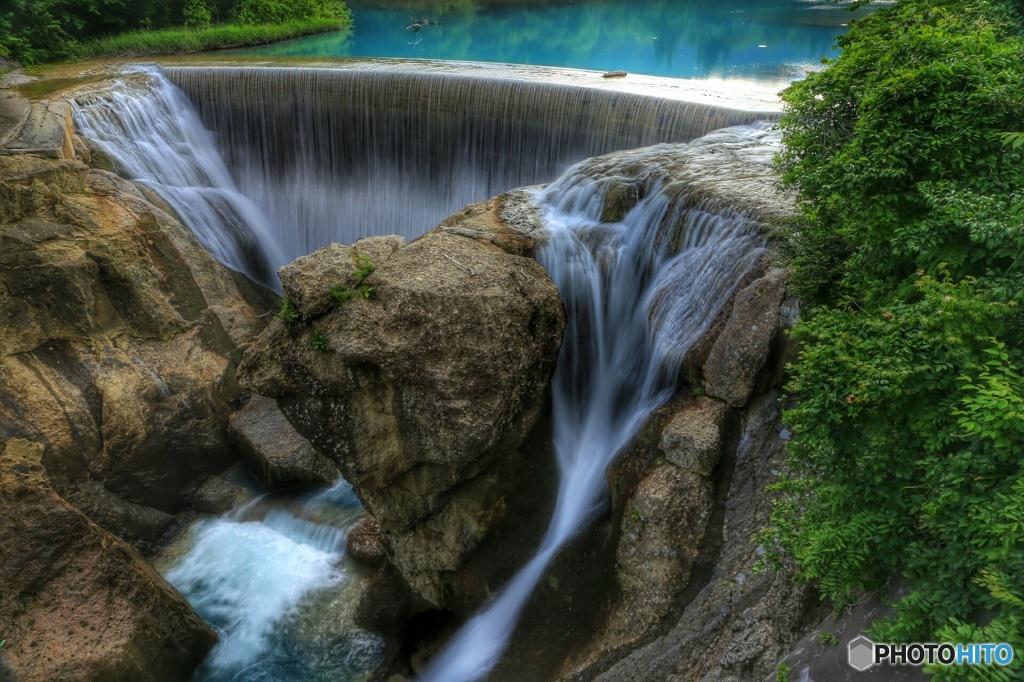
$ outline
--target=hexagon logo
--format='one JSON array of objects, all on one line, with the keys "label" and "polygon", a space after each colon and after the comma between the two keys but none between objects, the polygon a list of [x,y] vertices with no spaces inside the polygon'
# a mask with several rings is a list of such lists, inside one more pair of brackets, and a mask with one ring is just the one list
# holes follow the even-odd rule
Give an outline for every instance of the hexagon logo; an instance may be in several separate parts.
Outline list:
[{"label": "hexagon logo", "polygon": [[874,642],[861,634],[849,642],[848,647],[848,659],[849,665],[858,671],[865,671],[874,665]]}]

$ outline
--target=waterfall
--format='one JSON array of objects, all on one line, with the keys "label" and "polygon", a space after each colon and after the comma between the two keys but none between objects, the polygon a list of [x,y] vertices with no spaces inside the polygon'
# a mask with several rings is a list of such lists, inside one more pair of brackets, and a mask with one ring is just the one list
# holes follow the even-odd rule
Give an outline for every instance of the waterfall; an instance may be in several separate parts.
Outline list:
[{"label": "waterfall", "polygon": [[[483,677],[495,664],[507,644],[520,613],[552,558],[587,522],[606,499],[605,470],[615,456],[625,449],[651,413],[672,395],[681,361],[689,347],[707,330],[742,278],[765,253],[763,224],[714,200],[695,197],[645,157],[665,156],[664,148],[623,155],[617,173],[614,165],[596,178],[583,163],[539,194],[538,203],[545,209],[550,237],[538,256],[557,286],[567,312],[567,327],[553,381],[553,424],[560,479],[555,512],[537,554],[481,613],[472,618],[454,637],[422,678],[427,682],[466,682]],[[600,222],[605,192],[628,169],[628,174],[645,176],[643,196],[619,223]],[[717,137],[736,141],[764,135],[764,126],[725,130]]]},{"label": "waterfall", "polygon": [[[75,102],[76,124],[117,162],[124,173],[157,191],[181,216],[207,250],[225,264],[269,284],[272,269],[334,240],[347,243],[371,234],[417,236],[460,208],[514,187],[547,181],[576,161],[610,151],[666,141],[686,142],[717,128],[763,118],[763,114],[624,93],[531,82],[435,74],[316,69],[176,67],[126,78],[118,86],[80,95]],[[554,514],[537,553],[486,608],[468,622],[436,658],[423,678],[430,682],[463,682],[486,676],[506,647],[522,610],[552,559],[605,502],[605,469],[673,390],[682,356],[713,322],[741,279],[764,254],[766,238],[760,221],[692,190],[661,166],[665,146],[574,167],[536,197],[546,216],[549,237],[537,256],[556,284],[567,311],[567,327],[552,385],[554,442],[561,477]],[[222,639],[199,675],[203,679],[342,679],[329,661],[323,673],[284,674],[269,645],[287,646],[290,618],[310,596],[344,583],[342,534],[320,523],[311,509],[345,497],[344,485],[291,510],[204,520],[193,530],[191,551],[165,575],[221,633]],[[604,198],[615,182],[640,176],[637,202],[619,222],[601,223]],[[761,136],[764,127],[732,128],[718,135],[722,140]]]},{"label": "waterfall", "polygon": [[274,288],[279,288],[272,269],[284,263],[268,222],[257,206],[239,191],[217,151],[214,143],[185,96],[155,70],[146,70],[138,74],[119,80],[109,87],[81,95],[72,101],[75,123],[82,135],[94,142],[115,161],[124,175],[155,190],[178,214],[208,252],[222,263]]},{"label": "waterfall", "polygon": [[663,142],[685,142],[718,128],[763,119],[765,113],[639,94],[541,82],[445,73],[285,67],[176,67],[144,69],[105,88],[86,90],[73,101],[76,124],[83,135],[98,144],[128,177],[150,187],[166,200],[209,252],[222,263],[278,290],[275,269],[332,242],[349,243],[374,234],[397,234],[413,239],[464,207],[516,187],[548,182],[577,161],[608,152]]},{"label": "waterfall", "polygon": [[466,206],[517,187],[549,182],[574,163],[595,155],[657,143],[688,141],[717,128],[763,119],[766,114],[644,95],[560,84],[432,72],[343,69],[280,67],[177,67],[166,67],[165,74],[189,96],[205,126],[214,131],[218,148],[240,189],[268,215],[287,261],[334,241],[346,244],[368,235],[397,234],[413,239]]},{"label": "waterfall", "polygon": [[[360,580],[349,576],[343,561],[347,531],[362,516],[362,509],[347,483],[340,479],[334,487],[295,501],[263,495],[227,516],[197,521],[185,541],[187,551],[164,568],[164,576],[217,631],[220,639],[195,676],[201,682],[274,680],[278,682],[354,682],[381,662],[381,641],[353,626],[351,612]],[[339,613],[329,595],[342,591],[345,607]],[[314,603],[318,597],[327,603],[319,607]]]}]

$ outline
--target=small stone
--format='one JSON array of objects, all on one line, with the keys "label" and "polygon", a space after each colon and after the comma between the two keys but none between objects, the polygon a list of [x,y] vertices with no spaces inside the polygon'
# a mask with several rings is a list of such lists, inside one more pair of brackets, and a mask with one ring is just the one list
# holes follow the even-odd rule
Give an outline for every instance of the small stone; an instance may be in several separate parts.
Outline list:
[{"label": "small stone", "polygon": [[197,512],[213,514],[221,514],[232,509],[251,497],[249,491],[242,487],[215,475],[210,475],[196,492],[193,501],[193,505]]},{"label": "small stone", "polygon": [[388,559],[379,538],[380,528],[375,518],[369,515],[365,517],[350,530],[347,539],[347,553],[355,562],[372,567],[377,567],[381,565]]}]

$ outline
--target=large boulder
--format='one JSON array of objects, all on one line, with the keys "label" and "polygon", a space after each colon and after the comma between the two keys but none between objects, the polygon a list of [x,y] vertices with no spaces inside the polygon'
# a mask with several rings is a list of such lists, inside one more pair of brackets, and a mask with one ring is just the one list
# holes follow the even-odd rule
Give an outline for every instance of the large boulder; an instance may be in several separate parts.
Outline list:
[{"label": "large boulder", "polygon": [[24,155],[0,157],[0,440],[26,438],[44,445],[43,463],[58,492],[86,508],[107,529],[135,540],[161,533],[167,517],[184,508],[206,476],[238,458],[226,439],[227,420],[245,395],[234,377],[242,347],[266,325],[259,315],[274,305],[276,297],[215,262],[158,198],[110,172],[88,167],[79,160],[54,160]]},{"label": "large boulder", "polygon": [[334,460],[380,526],[380,538],[414,591],[433,605],[443,603],[442,574],[456,570],[501,516],[513,480],[507,469],[541,412],[564,329],[564,314],[558,292],[542,267],[529,255],[533,239],[507,226],[500,216],[502,201],[493,201],[466,209],[407,246],[389,237],[360,240],[350,247],[331,245],[281,270],[290,321],[275,320],[247,351],[239,371],[240,382],[256,392],[273,397],[298,431]]},{"label": "large boulder", "polygon": [[13,676],[22,682],[96,681],[114,682],[140,680],[169,681],[187,679],[217,639],[215,634],[172,587],[127,544],[98,527],[54,492],[42,464],[44,446],[23,440],[7,440],[0,455],[0,507],[5,511],[0,530],[0,636],[6,640],[3,651]]}]

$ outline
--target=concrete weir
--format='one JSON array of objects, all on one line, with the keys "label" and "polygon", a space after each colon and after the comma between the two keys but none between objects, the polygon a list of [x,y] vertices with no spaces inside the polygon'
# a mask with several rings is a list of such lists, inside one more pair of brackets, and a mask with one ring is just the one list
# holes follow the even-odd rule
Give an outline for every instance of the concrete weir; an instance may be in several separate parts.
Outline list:
[{"label": "concrete weir", "polygon": [[[512,67],[484,68],[478,65],[425,65],[382,61],[335,67],[164,65],[163,74],[186,93],[206,127],[214,132],[219,150],[241,191],[260,207],[275,227],[279,247],[288,261],[333,241],[347,243],[372,234],[399,234],[414,238],[464,206],[521,186],[553,181],[574,162],[599,154],[660,143],[689,141],[717,128],[778,117],[769,98],[730,106],[724,95],[683,100],[687,93],[629,91],[628,86],[585,87],[559,71],[520,73]],[[600,81],[600,74],[585,74],[591,80]]]},{"label": "concrete weir", "polygon": [[74,141],[75,130],[69,105],[62,101],[41,101],[29,103],[19,97],[12,96],[5,98],[0,110],[0,156],[19,154],[31,154],[60,159],[73,158],[75,154]]}]

